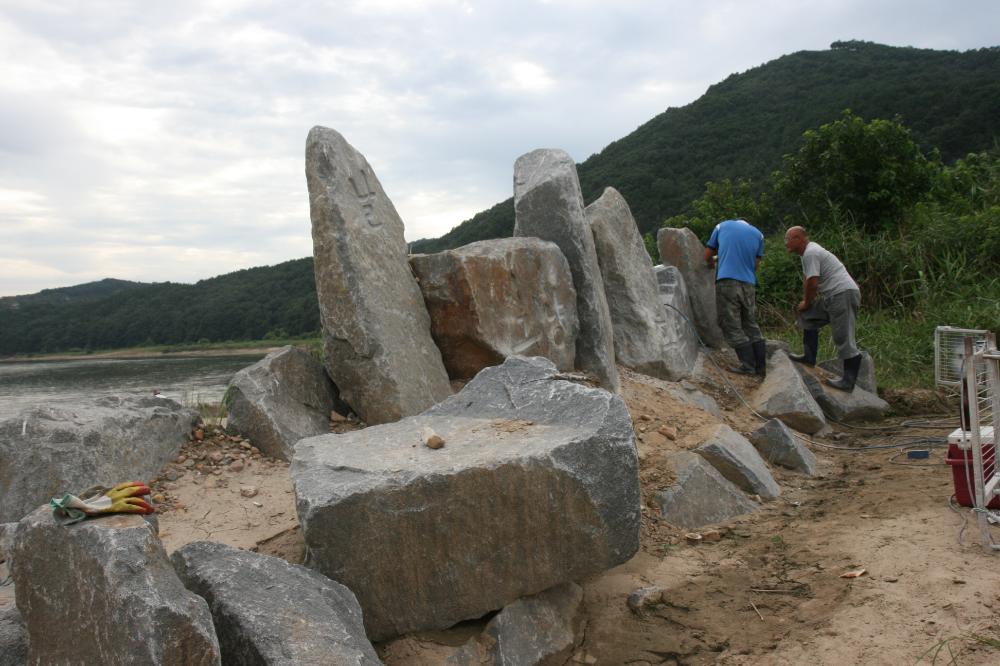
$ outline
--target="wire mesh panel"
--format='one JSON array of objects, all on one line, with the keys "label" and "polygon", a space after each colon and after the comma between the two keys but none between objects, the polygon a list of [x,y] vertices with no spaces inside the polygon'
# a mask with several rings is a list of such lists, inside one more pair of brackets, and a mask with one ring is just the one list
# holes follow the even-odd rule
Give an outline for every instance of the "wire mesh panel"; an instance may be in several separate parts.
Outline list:
[{"label": "wire mesh panel", "polygon": [[965,341],[968,337],[972,339],[973,352],[985,351],[990,332],[983,330],[955,328],[950,326],[938,326],[935,330],[935,381],[936,385],[958,394],[964,375]]},{"label": "wire mesh panel", "polygon": [[1000,433],[1000,352],[996,347],[995,337],[991,334],[985,334],[981,349],[976,349],[978,341],[973,336],[966,337],[963,343],[965,359],[963,363],[965,382],[960,384],[963,407],[963,420],[967,420],[973,466],[974,486],[974,508],[978,517],[984,545],[991,550],[1000,550],[1000,544],[994,543],[989,524],[990,518],[1000,517],[1000,512],[991,511],[991,505],[996,507],[996,499],[1000,494],[1000,471],[998,467],[994,433]]}]

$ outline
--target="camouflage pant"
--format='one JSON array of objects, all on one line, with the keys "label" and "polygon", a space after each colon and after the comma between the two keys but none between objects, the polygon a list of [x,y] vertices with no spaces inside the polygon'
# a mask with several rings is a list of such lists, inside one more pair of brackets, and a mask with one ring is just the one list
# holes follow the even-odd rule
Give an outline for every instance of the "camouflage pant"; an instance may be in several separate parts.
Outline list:
[{"label": "camouflage pant", "polygon": [[806,311],[798,313],[797,326],[805,330],[818,330],[829,323],[833,340],[836,346],[838,358],[842,360],[852,358],[860,353],[856,345],[855,332],[855,325],[860,299],[860,293],[852,288],[829,296],[823,296],[815,300]]},{"label": "camouflage pant", "polygon": [[763,339],[756,320],[755,286],[735,279],[721,279],[716,282],[716,295],[718,322],[727,343],[733,348],[752,342]]}]

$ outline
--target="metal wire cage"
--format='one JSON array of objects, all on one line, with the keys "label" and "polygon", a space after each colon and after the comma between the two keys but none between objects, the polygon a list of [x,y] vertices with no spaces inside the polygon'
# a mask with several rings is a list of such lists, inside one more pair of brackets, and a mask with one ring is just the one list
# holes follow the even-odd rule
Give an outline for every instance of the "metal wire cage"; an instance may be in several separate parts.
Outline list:
[{"label": "metal wire cage", "polygon": [[963,406],[963,428],[967,427],[973,471],[972,487],[974,503],[984,546],[991,551],[1000,550],[1000,545],[994,541],[988,522],[1000,518],[1000,513],[990,509],[995,505],[994,499],[1000,496],[1000,468],[997,463],[995,433],[1000,433],[1000,353],[997,349],[995,336],[988,332],[982,339],[982,345],[972,336],[965,336],[962,369],[965,381],[959,383]]},{"label": "metal wire cage", "polygon": [[935,330],[935,385],[957,395],[960,391],[962,382],[965,377],[965,340],[971,337],[973,353],[982,351],[986,349],[990,335],[990,331],[982,330],[957,328],[949,326],[938,326]]}]

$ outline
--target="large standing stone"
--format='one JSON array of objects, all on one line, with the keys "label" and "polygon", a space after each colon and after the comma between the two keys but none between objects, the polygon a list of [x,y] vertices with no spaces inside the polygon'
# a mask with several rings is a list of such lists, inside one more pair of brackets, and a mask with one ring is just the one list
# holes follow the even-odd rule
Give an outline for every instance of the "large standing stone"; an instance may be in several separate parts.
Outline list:
[{"label": "large standing stone", "polygon": [[829,419],[845,423],[880,420],[890,408],[889,404],[878,396],[867,391],[858,385],[850,392],[837,389],[826,384],[814,374],[813,369],[796,364],[796,368],[813,398]]},{"label": "large standing stone", "polygon": [[183,666],[220,664],[219,647],[206,601],[187,591],[176,575],[151,523],[136,515],[118,514],[64,526],[57,524],[46,505],[21,520],[15,540],[14,573],[17,603],[29,635],[29,664],[129,664],[134,663]]},{"label": "large standing stone", "polygon": [[272,557],[238,549],[219,543],[203,541],[187,544],[173,553],[171,560],[179,576],[187,588],[207,601],[213,617],[223,659],[228,663],[252,666],[258,665],[345,664],[374,666],[382,663],[364,633],[361,608],[351,590],[312,570]]},{"label": "large standing stone", "polygon": [[[857,386],[872,394],[877,394],[877,384],[873,358],[867,351],[861,351],[862,359],[857,380]],[[843,375],[843,360],[838,358],[834,358],[817,363],[820,367],[839,376]]]},{"label": "large standing stone", "polygon": [[366,159],[335,130],[315,126],[309,133],[306,148],[306,173],[310,199],[316,283],[329,374],[341,391],[343,399],[368,423],[387,423],[423,410],[451,394],[447,374],[430,334],[430,321],[419,289],[409,267],[402,221]]},{"label": "large standing stone", "polygon": [[686,529],[690,529],[709,524],[722,522],[734,517],[754,512],[760,506],[750,499],[736,486],[725,478],[701,456],[690,452],[682,451],[667,456],[673,466],[676,479],[672,486],[658,493],[656,497],[661,509],[661,514],[667,522]]},{"label": "large standing stone", "polygon": [[685,376],[692,374],[699,352],[699,342],[689,298],[683,276],[676,266],[654,265],[654,273],[657,283],[659,300],[663,307],[665,320],[664,327],[664,336],[678,358],[683,360]]},{"label": "large standing stone", "polygon": [[694,323],[703,342],[710,347],[719,348],[725,344],[721,329],[718,324],[715,289],[715,272],[706,266],[704,258],[704,246],[692,230],[686,228],[662,228],[658,231],[657,242],[662,264],[676,266],[682,275],[687,289],[694,317]]},{"label": "large standing stone", "polygon": [[809,476],[814,476],[818,469],[818,463],[815,455],[798,440],[793,433],[784,423],[777,419],[771,419],[750,435],[749,439],[768,463],[775,464],[804,473]]},{"label": "large standing stone", "polygon": [[0,423],[0,521],[16,521],[50,498],[69,492],[77,493],[94,485],[112,486],[126,480],[146,480],[156,475],[164,465],[178,454],[183,443],[199,419],[198,413],[171,400],[157,397],[127,398],[108,396],[90,402],[70,406],[29,408],[15,417]]},{"label": "large standing stone", "polygon": [[767,375],[765,380],[758,388],[751,403],[752,407],[763,416],[767,418],[777,418],[798,431],[811,434],[820,431],[826,424],[822,410],[816,402],[786,353],[776,349],[767,360]]},{"label": "large standing stone", "polygon": [[725,424],[719,424],[695,451],[703,457],[717,469],[725,478],[744,490],[766,499],[774,498],[780,495],[781,490],[758,452],[747,439]]},{"label": "large standing stone", "polygon": [[231,381],[227,394],[228,418],[227,429],[247,437],[266,455],[286,460],[291,458],[294,445],[301,438],[329,432],[331,412],[337,402],[336,388],[326,374],[321,363],[309,352],[289,345],[267,355],[264,359],[238,372]]},{"label": "large standing stone", "polygon": [[576,294],[567,260],[555,244],[535,238],[508,238],[476,242],[457,249],[430,255],[415,255],[410,259],[431,318],[431,332],[442,354],[445,366],[451,378],[470,379],[485,367],[498,364],[511,355],[543,356],[553,361],[560,369],[569,371],[574,368],[577,333]]},{"label": "large standing stone", "polygon": [[592,231],[612,323],[615,354],[618,363],[648,375],[676,381],[689,374],[692,357],[676,346],[676,340],[666,336],[670,330],[664,307],[661,303],[652,263],[627,203],[620,193],[610,187],[584,210]]},{"label": "large standing stone", "polygon": [[576,290],[579,327],[576,349],[576,362],[581,369],[593,373],[604,387],[614,392],[620,390],[615,360],[612,324],[592,234],[585,218],[583,201],[575,164],[565,151],[539,149],[521,156],[515,162],[514,185],[515,217],[514,236],[538,237],[555,243],[567,258]]},{"label": "large standing stone", "polygon": [[[299,516],[307,548],[307,565],[350,587],[363,607],[369,637],[376,640],[420,629],[443,628],[501,607],[521,597],[607,569],[632,557],[639,544],[639,494],[638,465],[631,420],[622,399],[608,392],[556,379],[557,368],[547,359],[510,357],[502,365],[485,369],[459,393],[417,417],[341,435],[326,435],[299,441],[291,468]],[[428,428],[444,439],[444,447],[434,450],[422,444]]]}]

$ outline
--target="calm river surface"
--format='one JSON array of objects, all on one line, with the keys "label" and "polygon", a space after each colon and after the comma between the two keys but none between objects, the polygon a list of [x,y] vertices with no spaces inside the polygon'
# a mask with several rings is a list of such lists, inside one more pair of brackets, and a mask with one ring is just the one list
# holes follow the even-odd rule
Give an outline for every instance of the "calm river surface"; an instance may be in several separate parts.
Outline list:
[{"label": "calm river surface", "polygon": [[84,359],[68,361],[40,361],[0,363],[0,420],[10,418],[26,407],[37,405],[55,405],[108,395],[151,395],[156,388],[165,396],[187,405],[220,402],[229,381],[237,371],[254,363],[264,356],[260,355],[179,357],[144,359]]}]

